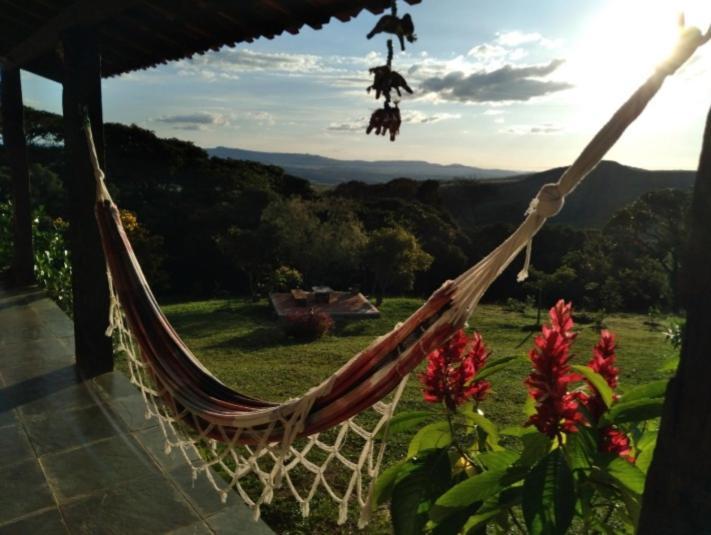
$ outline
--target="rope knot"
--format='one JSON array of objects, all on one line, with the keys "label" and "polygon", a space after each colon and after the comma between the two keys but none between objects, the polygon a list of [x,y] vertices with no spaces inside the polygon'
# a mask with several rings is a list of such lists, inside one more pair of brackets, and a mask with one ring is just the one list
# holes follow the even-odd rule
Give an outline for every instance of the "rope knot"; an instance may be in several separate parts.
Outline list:
[{"label": "rope knot", "polygon": [[526,214],[536,214],[546,218],[552,217],[559,213],[564,204],[564,198],[557,183],[550,183],[544,185],[533,200]]}]

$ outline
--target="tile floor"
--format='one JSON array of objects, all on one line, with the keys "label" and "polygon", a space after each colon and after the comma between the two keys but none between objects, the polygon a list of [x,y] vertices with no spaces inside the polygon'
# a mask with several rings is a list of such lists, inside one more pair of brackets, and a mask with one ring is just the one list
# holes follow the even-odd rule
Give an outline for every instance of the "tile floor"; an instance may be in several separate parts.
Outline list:
[{"label": "tile floor", "polygon": [[73,324],[56,305],[39,290],[5,290],[0,287],[0,534],[128,534],[132,535],[165,533],[184,534],[236,533],[257,535],[273,533],[263,522],[253,523],[250,512],[235,494],[223,505],[218,496],[201,478],[193,485],[190,471],[175,455],[167,456],[163,453],[163,438],[154,421],[145,421],[142,400],[136,390],[120,372],[113,372],[85,382],[80,381],[73,370]]}]

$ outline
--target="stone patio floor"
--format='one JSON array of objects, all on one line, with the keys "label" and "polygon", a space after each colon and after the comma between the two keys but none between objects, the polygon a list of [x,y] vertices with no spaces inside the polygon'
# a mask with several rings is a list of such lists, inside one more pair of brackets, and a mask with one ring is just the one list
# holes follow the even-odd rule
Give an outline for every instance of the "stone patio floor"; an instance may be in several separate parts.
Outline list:
[{"label": "stone patio floor", "polygon": [[208,534],[215,533],[268,534],[273,532],[262,522],[253,523],[250,511],[235,493],[224,505],[202,475],[193,483],[190,469],[176,455],[164,455],[162,435],[154,420],[145,420],[142,398],[122,373],[114,372],[83,382],[74,374],[73,327],[67,316],[40,289],[6,290],[0,288],[0,534]]}]

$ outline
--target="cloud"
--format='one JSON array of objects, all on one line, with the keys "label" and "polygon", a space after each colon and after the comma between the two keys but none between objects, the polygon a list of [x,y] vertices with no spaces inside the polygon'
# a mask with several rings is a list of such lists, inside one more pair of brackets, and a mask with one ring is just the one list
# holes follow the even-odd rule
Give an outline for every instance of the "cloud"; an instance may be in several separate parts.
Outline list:
[{"label": "cloud", "polygon": [[404,110],[401,114],[403,123],[418,124],[436,123],[444,120],[457,119],[461,118],[461,114],[449,113],[441,113],[427,114],[418,110]]},{"label": "cloud", "polygon": [[172,127],[172,128],[176,130],[189,131],[204,131],[207,129],[205,125],[195,124],[185,124],[181,125],[176,125]]},{"label": "cloud", "polygon": [[561,40],[553,40],[545,38],[544,36],[537,32],[532,32],[510,31],[508,32],[500,32],[496,34],[495,43],[507,47],[518,47],[524,45],[539,45],[548,48],[555,48],[561,45]]},{"label": "cloud", "polygon": [[424,94],[434,94],[441,100],[464,102],[496,102],[527,101],[533,98],[568,89],[574,86],[566,82],[539,79],[553,73],[565,61],[561,59],[556,59],[545,65],[516,66],[508,64],[495,70],[475,72],[468,75],[461,71],[453,71],[441,77],[437,76],[426,79],[422,82],[421,87]]},{"label": "cloud", "polygon": [[259,52],[244,48],[225,48],[208,55],[198,56],[190,60],[183,60],[179,62],[181,70],[185,73],[195,73],[204,74],[212,72],[225,72],[230,73],[263,70],[282,72],[306,72],[317,67],[321,60],[319,56],[307,54],[277,53]]},{"label": "cloud", "polygon": [[175,128],[184,127],[188,125],[198,126],[215,125],[222,125],[227,123],[226,115],[206,112],[195,112],[195,113],[164,116],[158,117],[153,121],[167,124],[176,125]]},{"label": "cloud", "polygon": [[150,120],[154,122],[170,125],[171,129],[194,131],[199,130],[203,131],[215,127],[237,127],[242,124],[247,123],[255,123],[261,126],[272,126],[276,123],[276,119],[272,113],[264,111],[247,111],[229,112],[225,111],[224,113],[208,112],[197,112],[186,114],[180,114],[163,116]]},{"label": "cloud", "polygon": [[517,135],[545,135],[562,133],[563,129],[561,126],[551,123],[545,123],[538,125],[514,125],[502,130],[503,133]]},{"label": "cloud", "polygon": [[[446,120],[459,119],[462,115],[453,113],[440,113],[428,114],[419,110],[402,110],[401,113],[402,122],[406,124],[430,124]],[[328,125],[327,130],[341,132],[358,132],[365,131],[369,121],[367,117],[354,118],[348,121],[338,122],[333,122]]]},{"label": "cloud", "polygon": [[174,65],[179,76],[198,76],[209,81],[221,79],[236,79],[246,73],[260,73],[274,75],[282,75],[320,77],[334,77],[358,71],[364,71],[366,67],[384,63],[386,59],[381,54],[373,51],[361,56],[322,55],[281,52],[262,52],[247,48],[232,48],[224,47],[218,51],[184,60],[179,61]]},{"label": "cloud", "polygon": [[368,123],[367,119],[365,117],[356,119],[350,121],[342,122],[334,122],[329,124],[327,128],[328,131],[346,132],[364,132]]},{"label": "cloud", "polygon": [[[257,112],[246,112],[243,116],[247,119],[255,122],[260,125],[273,126],[276,122],[274,115],[268,112],[261,111]],[[237,120],[241,118],[239,114],[234,114],[233,118]]]}]

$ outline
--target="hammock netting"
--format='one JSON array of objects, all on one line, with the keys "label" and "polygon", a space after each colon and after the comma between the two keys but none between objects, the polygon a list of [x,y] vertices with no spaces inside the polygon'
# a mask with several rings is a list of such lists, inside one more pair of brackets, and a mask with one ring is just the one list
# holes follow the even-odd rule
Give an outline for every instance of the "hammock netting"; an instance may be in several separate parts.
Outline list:
[{"label": "hammock netting", "polygon": [[108,335],[114,335],[118,350],[127,356],[132,382],[140,389],[146,402],[146,418],[156,418],[164,435],[166,452],[177,448],[193,469],[193,478],[203,473],[224,499],[234,488],[259,518],[261,504],[271,503],[276,488],[286,488],[300,505],[304,515],[309,515],[309,504],[320,489],[339,505],[339,523],[346,522],[350,505],[355,501],[360,511],[359,526],[366,524],[370,515],[372,485],[381,467],[389,422],[401,396],[409,373],[429,354],[466,323],[486,290],[525,247],[527,261],[518,279],[526,278],[532,239],[548,218],[560,212],[565,198],[597,164],[658,91],[666,77],[676,71],[710,36],[692,28],[684,30],[674,52],[610,119],[556,183],[545,185],[533,200],[522,224],[496,249],[455,280],[446,282],[409,318],[348,361],[330,377],[298,398],[277,404],[244,395],[221,383],[197,360],[175,332],[155,300],[121,224],[119,213],[106,188],[88,126],[86,131],[97,182],[96,215],[106,258],[112,297]]}]

